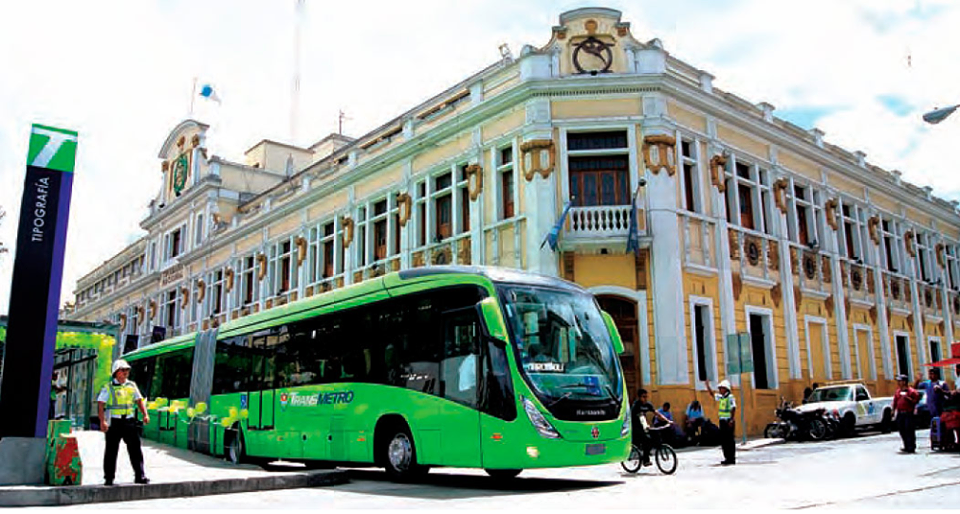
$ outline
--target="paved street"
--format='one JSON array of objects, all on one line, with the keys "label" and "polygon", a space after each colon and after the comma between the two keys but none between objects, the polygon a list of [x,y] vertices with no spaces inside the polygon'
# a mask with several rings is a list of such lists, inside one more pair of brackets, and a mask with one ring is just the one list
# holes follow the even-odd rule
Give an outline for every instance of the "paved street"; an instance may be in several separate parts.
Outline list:
[{"label": "paved street", "polygon": [[[574,469],[525,471],[520,478],[500,488],[480,471],[451,469],[434,470],[425,482],[417,484],[394,484],[386,480],[381,471],[358,470],[351,473],[351,483],[342,486],[111,504],[111,508],[185,509],[232,508],[282,509],[287,508],[487,508],[602,507],[625,508],[643,504],[644,508],[716,508],[734,498],[741,498],[738,507],[791,509],[798,508],[954,508],[960,504],[960,454],[930,453],[927,431],[919,431],[917,455],[898,455],[899,441],[897,434],[861,436],[853,439],[816,443],[790,443],[740,453],[737,467],[719,467],[720,449],[681,451],[680,466],[675,476],[664,476],[648,468],[636,476],[624,473],[618,465]],[[85,505],[71,508],[97,509],[103,506]]]}]

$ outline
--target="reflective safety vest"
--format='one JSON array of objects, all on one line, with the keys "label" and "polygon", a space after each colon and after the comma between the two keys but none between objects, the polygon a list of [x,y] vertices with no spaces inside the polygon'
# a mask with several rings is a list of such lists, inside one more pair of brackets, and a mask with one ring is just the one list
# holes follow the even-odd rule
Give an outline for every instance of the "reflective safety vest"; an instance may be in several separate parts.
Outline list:
[{"label": "reflective safety vest", "polygon": [[108,385],[110,395],[109,400],[105,408],[110,416],[126,416],[131,417],[134,413],[134,395],[136,390],[136,386],[133,382],[128,380],[123,385],[115,385],[112,380]]},{"label": "reflective safety vest", "polygon": [[730,419],[732,416],[732,401],[731,394],[720,398],[719,403],[718,417],[721,419]]}]

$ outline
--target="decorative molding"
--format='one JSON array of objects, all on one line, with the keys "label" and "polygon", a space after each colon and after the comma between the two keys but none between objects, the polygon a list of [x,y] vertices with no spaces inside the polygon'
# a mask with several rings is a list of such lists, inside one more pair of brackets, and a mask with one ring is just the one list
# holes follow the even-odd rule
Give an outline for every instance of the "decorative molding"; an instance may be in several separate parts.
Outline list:
[{"label": "decorative molding", "polygon": [[234,286],[235,273],[232,267],[227,267],[225,271],[225,289],[227,293],[231,292]]},{"label": "decorative molding", "polygon": [[912,257],[916,258],[916,245],[915,234],[913,230],[909,230],[905,232],[903,237],[905,246],[908,254]]},{"label": "decorative molding", "polygon": [[197,283],[197,302],[198,304],[202,302],[205,296],[205,290],[206,286],[204,280],[200,279]]},{"label": "decorative molding", "polygon": [[943,268],[945,267],[945,246],[942,242],[935,244],[935,253],[937,262],[940,267]]},{"label": "decorative molding", "polygon": [[780,283],[777,283],[771,290],[772,301],[775,307],[779,308],[782,298],[782,287]]},{"label": "decorative molding", "polygon": [[349,247],[353,240],[354,236],[354,221],[349,217],[345,216],[341,218],[341,224],[343,228],[343,249],[349,248]]},{"label": "decorative molding", "polygon": [[787,214],[787,207],[786,194],[789,183],[788,179],[784,177],[775,181],[773,185],[773,193],[776,206],[783,214]]},{"label": "decorative molding", "polygon": [[725,192],[725,172],[728,159],[725,155],[719,154],[712,157],[709,162],[711,182],[717,189],[721,193]]},{"label": "decorative molding", "polygon": [[465,171],[468,183],[467,185],[469,194],[470,201],[476,201],[483,189],[483,168],[478,164],[472,164],[466,167]]},{"label": "decorative molding", "polygon": [[127,322],[127,315],[123,313],[119,314],[119,331],[122,332],[125,330]]},{"label": "decorative molding", "polygon": [[457,263],[463,265],[471,265],[471,242],[469,237],[466,237],[457,241]]},{"label": "decorative molding", "polygon": [[820,262],[822,275],[822,279],[824,283],[829,283],[832,279],[832,269],[830,259],[827,255],[822,255]]},{"label": "decorative molding", "polygon": [[862,270],[857,266],[851,267],[850,277],[851,285],[855,291],[860,291],[863,285],[864,279]]},{"label": "decorative molding", "polygon": [[879,227],[880,221],[880,215],[874,215],[867,221],[868,231],[871,239],[875,244],[879,245],[880,243]]},{"label": "decorative molding", "polygon": [[397,194],[398,218],[399,225],[402,229],[410,219],[412,215],[412,200],[410,195],[406,192],[401,192]]},{"label": "decorative molding", "polygon": [[750,235],[746,235],[744,239],[744,251],[748,263],[752,266],[758,266],[762,255],[760,239],[756,236]]},{"label": "decorative molding", "polygon": [[195,134],[191,139],[191,148],[197,148],[200,144],[200,139],[199,134]]},{"label": "decorative molding", "polygon": [[170,164],[169,161],[165,160],[163,162],[162,160],[161,166],[162,172],[167,172],[169,169]]},{"label": "decorative molding", "polygon": [[450,245],[445,245],[441,248],[433,251],[431,255],[431,263],[435,265],[446,265],[452,263],[452,251]]},{"label": "decorative molding", "polygon": [[734,229],[730,228],[728,231],[729,238],[730,254],[731,260],[739,260],[740,256],[740,233]]},{"label": "decorative molding", "polygon": [[156,314],[157,307],[156,302],[155,300],[151,299],[148,303],[148,319],[153,320]]},{"label": "decorative molding", "polygon": [[816,278],[817,264],[816,259],[814,255],[808,252],[803,252],[802,259],[802,263],[804,274],[808,280],[812,280]]},{"label": "decorative molding", "polygon": [[779,243],[775,240],[768,241],[767,258],[767,265],[771,271],[779,271],[780,262],[779,251]]},{"label": "decorative molding", "polygon": [[837,215],[838,201],[835,197],[826,201],[824,207],[825,216],[827,224],[835,231],[839,229],[838,222],[838,217]]},{"label": "decorative molding", "polygon": [[188,305],[189,301],[189,289],[185,286],[180,286],[181,300],[181,309],[185,309]]},{"label": "decorative molding", "polygon": [[743,285],[740,273],[732,273],[731,276],[732,280],[732,284],[734,299],[739,301],[742,290]]},{"label": "decorative molding", "polygon": [[835,308],[833,295],[829,295],[824,301],[824,307],[831,318],[834,314],[834,308]]},{"label": "decorative molding", "polygon": [[177,143],[177,146],[182,148],[184,145],[186,140],[184,135],[181,135],[178,139],[176,145]]},{"label": "decorative molding", "polygon": [[[661,169],[665,168],[670,176],[673,176],[676,172],[675,152],[676,140],[673,136],[665,135],[649,135],[644,138],[643,155],[645,165],[653,174],[658,174]],[[651,147],[657,147],[657,162],[653,162],[651,155]]]},{"label": "decorative molding", "polygon": [[877,305],[873,305],[869,310],[869,314],[872,322],[875,326],[877,322],[878,313]]},{"label": "decorative molding", "polygon": [[799,277],[800,254],[800,250],[793,246],[790,250],[790,261],[791,271],[792,275]]},{"label": "decorative molding", "polygon": [[794,285],[794,289],[795,307],[798,313],[801,312],[802,306],[803,294],[802,290],[799,285]]},{"label": "decorative molding", "polygon": [[136,308],[136,314],[138,322],[138,325],[143,323],[144,321],[144,317],[145,313],[143,307],[138,305]]},{"label": "decorative molding", "polygon": [[424,257],[424,251],[419,251],[412,254],[412,267],[416,268],[424,266],[425,262]]},{"label": "decorative molding", "polygon": [[[534,176],[538,173],[545,179],[549,177],[555,167],[556,153],[555,145],[552,139],[546,139],[542,140],[533,140],[523,143],[520,147],[524,168],[524,177],[528,182],[533,180]],[[543,157],[547,157],[547,161],[544,165]]]},{"label": "decorative molding", "polygon": [[258,253],[256,258],[258,265],[258,273],[257,278],[261,281],[265,278],[267,270],[267,260],[266,256],[262,253]]},{"label": "decorative molding", "polygon": [[297,236],[294,241],[298,251],[297,254],[297,267],[299,268],[302,264],[306,257],[307,249],[307,239],[301,236]]}]

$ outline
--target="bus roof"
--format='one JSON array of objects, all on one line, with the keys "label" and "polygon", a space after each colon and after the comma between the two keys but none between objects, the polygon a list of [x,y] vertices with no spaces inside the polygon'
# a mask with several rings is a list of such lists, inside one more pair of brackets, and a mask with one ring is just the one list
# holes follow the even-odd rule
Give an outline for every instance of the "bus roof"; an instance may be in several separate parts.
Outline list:
[{"label": "bus roof", "polygon": [[[272,321],[301,313],[306,313],[320,307],[359,299],[367,296],[389,298],[394,290],[418,283],[455,280],[457,276],[482,277],[495,283],[510,283],[582,291],[586,291],[576,284],[554,277],[505,268],[480,266],[444,265],[420,267],[396,272],[300,300],[224,323],[219,330],[221,334],[244,331],[262,325],[267,325]],[[188,347],[195,343],[196,331],[141,348],[126,355],[132,358],[140,357],[174,349],[179,346]]]}]

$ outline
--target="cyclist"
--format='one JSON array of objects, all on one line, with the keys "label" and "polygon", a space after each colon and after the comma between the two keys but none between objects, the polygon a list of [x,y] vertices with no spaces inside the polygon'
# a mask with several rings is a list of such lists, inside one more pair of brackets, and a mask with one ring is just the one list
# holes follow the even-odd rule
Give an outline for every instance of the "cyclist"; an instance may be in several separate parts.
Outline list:
[{"label": "cyclist", "polygon": [[672,425],[673,422],[658,412],[652,404],[648,402],[648,392],[643,388],[638,389],[637,399],[631,407],[631,413],[633,417],[633,444],[641,448],[642,452],[641,455],[642,465],[647,466],[651,465],[649,456],[652,444],[651,436],[649,432],[649,425],[646,418],[646,413],[651,412],[666,425]]}]

